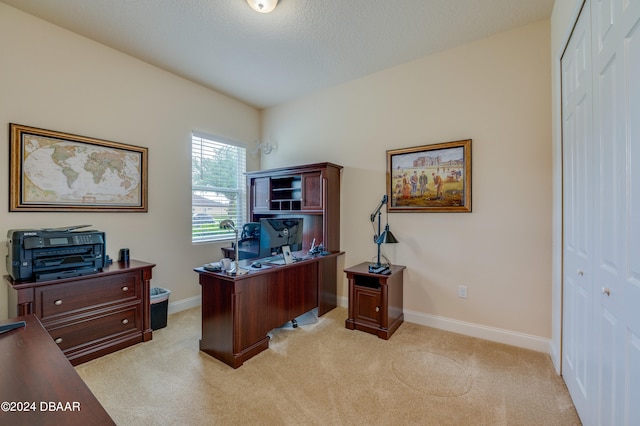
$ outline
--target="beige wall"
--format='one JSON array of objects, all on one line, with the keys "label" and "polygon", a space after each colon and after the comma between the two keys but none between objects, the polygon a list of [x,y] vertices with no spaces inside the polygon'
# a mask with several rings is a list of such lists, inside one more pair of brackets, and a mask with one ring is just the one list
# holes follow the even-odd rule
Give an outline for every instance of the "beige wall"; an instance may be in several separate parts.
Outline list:
[{"label": "beige wall", "polygon": [[[376,253],[369,215],[385,191],[385,150],[473,138],[473,212],[469,214],[390,214],[388,222],[401,243],[382,247],[391,262],[408,266],[405,276],[405,319],[546,351],[552,334],[552,186],[550,23],[545,20],[363,78],[263,112],[263,136],[279,147],[262,161],[265,168],[328,160],[342,165],[342,244],[345,266],[372,260]],[[193,267],[220,257],[219,245],[193,246],[190,241],[190,131],[195,130],[251,143],[260,136],[260,112],[243,104],[0,4],[0,96],[0,123],[13,122],[149,147],[150,153],[149,214],[108,213],[11,213],[0,209],[2,229],[89,223],[107,233],[108,253],[115,258],[120,247],[130,247],[133,257],[157,263],[152,284],[172,289],[172,302],[193,299],[200,293]],[[8,199],[8,173],[0,174],[0,198]],[[457,285],[468,285],[469,298],[465,300],[457,297]],[[6,294],[0,290],[0,318],[6,317]],[[339,292],[345,303],[347,281],[342,279]],[[8,164],[8,149],[0,150],[0,163]],[[0,137],[6,148],[7,130]],[[252,170],[259,162],[250,158]]]},{"label": "beige wall", "polygon": [[[550,67],[550,23],[543,21],[396,67],[265,111],[263,115],[263,135],[278,145],[277,150],[262,159],[263,168],[329,160],[343,166],[341,236],[346,266],[372,260],[376,253],[369,215],[385,192],[386,150],[471,138],[473,142],[473,213],[391,213],[388,221],[400,244],[383,246],[383,251],[393,263],[406,265],[404,296],[405,319],[546,351],[551,337],[551,213],[552,193]],[[457,298],[458,285],[468,286],[468,300]],[[345,298],[347,282],[343,280],[338,291]]]},{"label": "beige wall", "polygon": [[[3,262],[6,254],[5,237],[8,229],[88,224],[107,233],[107,254],[117,259],[118,248],[129,247],[134,258],[156,263],[152,285],[169,288],[172,292],[170,302],[199,297],[200,289],[193,268],[221,257],[220,244],[192,245],[190,238],[191,214],[190,135],[192,130],[224,137],[240,142],[251,143],[259,138],[260,113],[255,109],[52,25],[0,3],[0,148],[0,201],[8,203],[8,127],[10,122],[149,147],[149,213],[8,213],[8,204],[0,209],[1,255]],[[7,316],[6,287],[3,283],[0,287],[0,319]],[[256,168],[258,161],[250,158],[249,168]]]}]

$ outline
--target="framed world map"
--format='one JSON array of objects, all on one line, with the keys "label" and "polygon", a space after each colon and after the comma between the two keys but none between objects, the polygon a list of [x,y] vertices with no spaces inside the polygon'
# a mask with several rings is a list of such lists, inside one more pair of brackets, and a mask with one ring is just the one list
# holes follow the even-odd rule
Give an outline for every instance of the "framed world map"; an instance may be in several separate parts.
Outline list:
[{"label": "framed world map", "polygon": [[146,148],[10,123],[10,211],[110,211],[147,212],[147,163],[148,152]]}]

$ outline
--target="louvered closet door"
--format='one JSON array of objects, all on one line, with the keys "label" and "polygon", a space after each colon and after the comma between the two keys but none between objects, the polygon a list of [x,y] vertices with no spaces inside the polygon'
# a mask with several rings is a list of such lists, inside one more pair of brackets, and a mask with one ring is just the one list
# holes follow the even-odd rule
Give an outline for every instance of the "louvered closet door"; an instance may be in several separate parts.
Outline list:
[{"label": "louvered closet door", "polygon": [[590,409],[589,402],[594,399],[596,389],[594,381],[594,354],[589,348],[593,346],[592,302],[593,273],[593,198],[591,194],[593,183],[591,165],[593,160],[592,143],[592,98],[590,26],[589,8],[585,6],[562,59],[561,67],[562,72],[563,168],[563,262],[563,331],[562,370],[564,378],[578,412],[583,417]]},{"label": "louvered closet door", "polygon": [[596,257],[594,293],[597,343],[594,349],[598,354],[598,396],[596,418],[599,425],[640,425],[640,139],[640,0],[592,0],[592,58],[594,70],[594,154],[596,181],[594,197],[596,203],[594,244]]}]

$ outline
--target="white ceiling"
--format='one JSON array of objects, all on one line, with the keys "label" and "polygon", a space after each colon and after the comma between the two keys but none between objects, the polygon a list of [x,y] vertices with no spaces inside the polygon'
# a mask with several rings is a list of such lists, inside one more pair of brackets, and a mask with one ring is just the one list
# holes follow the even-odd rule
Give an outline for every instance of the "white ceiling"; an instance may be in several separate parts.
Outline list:
[{"label": "white ceiling", "polygon": [[244,0],[0,0],[9,5],[166,70],[259,108],[272,106],[351,80],[503,31],[550,17],[554,0],[281,0],[273,13],[263,14],[253,11]]}]

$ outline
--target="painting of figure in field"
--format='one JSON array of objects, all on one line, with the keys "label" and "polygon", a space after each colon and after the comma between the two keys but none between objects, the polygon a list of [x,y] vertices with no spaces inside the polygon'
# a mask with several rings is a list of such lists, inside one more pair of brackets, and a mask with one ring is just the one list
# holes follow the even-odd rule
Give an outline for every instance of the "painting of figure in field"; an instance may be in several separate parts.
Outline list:
[{"label": "painting of figure in field", "polygon": [[404,208],[436,208],[459,207],[465,205],[465,154],[463,145],[449,148],[408,152],[390,156],[390,189],[391,207]]}]

